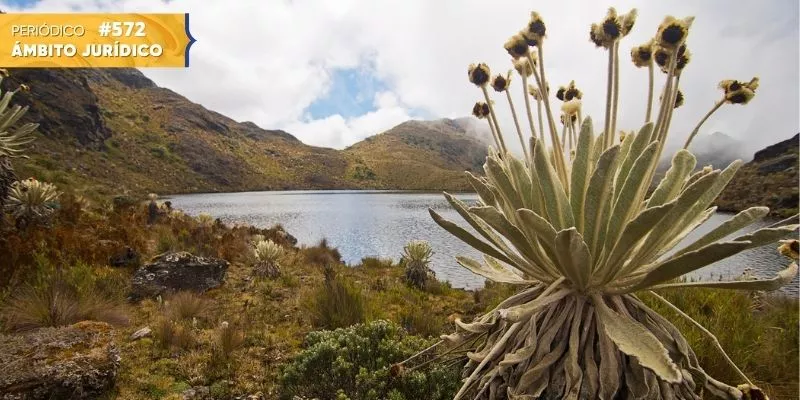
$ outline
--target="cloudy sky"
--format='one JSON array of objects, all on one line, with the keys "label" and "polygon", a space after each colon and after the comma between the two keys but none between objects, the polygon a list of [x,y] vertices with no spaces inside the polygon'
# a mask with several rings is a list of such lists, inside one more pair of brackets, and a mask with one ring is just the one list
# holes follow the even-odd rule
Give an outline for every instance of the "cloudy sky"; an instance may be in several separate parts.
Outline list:
[{"label": "cloudy sky", "polygon": [[[670,137],[681,141],[721,95],[716,86],[719,80],[762,78],[756,97],[748,106],[725,105],[705,126],[701,133],[724,132],[747,143],[748,151],[788,138],[798,132],[799,53],[797,0],[750,1],[700,0],[665,2],[619,0],[609,3],[592,1],[466,0],[319,0],[203,0],[93,0],[5,0],[0,6],[9,11],[189,12],[193,36],[199,41],[192,48],[190,69],[149,69],[142,71],[159,85],[167,87],[205,106],[241,121],[252,121],[265,128],[283,128],[309,144],[341,148],[412,118],[425,119],[466,116],[482,94],[465,78],[468,63],[485,61],[498,73],[510,69],[509,58],[501,46],[508,37],[523,27],[533,9],[544,15],[548,35],[544,52],[548,78],[554,88],[573,79],[584,93],[584,113],[593,116],[597,125],[602,123],[605,94],[606,53],[589,42],[588,26],[603,17],[609,5],[624,13],[635,6],[640,12],[634,31],[622,42],[620,129],[636,129],[643,121],[647,87],[647,72],[631,65],[628,50],[650,38],[665,15],[696,16],[688,41],[693,57],[680,82],[686,97],[685,105],[676,111]],[[519,80],[511,84],[518,105],[523,105]],[[500,113],[507,133],[513,132],[509,112]]]}]

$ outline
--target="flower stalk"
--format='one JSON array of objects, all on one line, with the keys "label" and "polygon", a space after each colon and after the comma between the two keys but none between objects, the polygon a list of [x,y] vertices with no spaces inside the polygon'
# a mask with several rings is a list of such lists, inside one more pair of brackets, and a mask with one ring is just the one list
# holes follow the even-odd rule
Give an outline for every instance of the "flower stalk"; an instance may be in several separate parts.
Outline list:
[{"label": "flower stalk", "polygon": [[[506,76],[498,75],[495,77],[492,83],[493,88],[498,92],[504,92],[506,96],[518,136],[526,160],[529,160],[529,157],[526,142],[524,138],[510,92],[508,89],[510,85],[511,70],[509,70]],[[532,131],[532,135],[536,134]]]},{"label": "flower stalk", "polygon": [[[534,124],[531,106],[530,101],[530,97],[527,90],[528,86],[527,76],[522,75],[522,87],[525,104],[529,126],[531,132],[531,136],[535,138],[539,137],[538,136]],[[522,147],[527,147],[526,145]]]},{"label": "flower stalk", "polygon": [[[545,110],[551,135],[551,139],[553,148],[553,152],[556,160],[555,167],[557,173],[563,184],[566,185],[568,181],[566,167],[566,163],[564,159],[563,147],[557,135],[555,120],[551,110],[549,96],[545,74],[543,53],[542,44],[538,42],[537,48],[539,72],[534,74],[536,79],[539,91],[542,95],[542,100]],[[533,59],[528,60],[533,64]]]},{"label": "flower stalk", "polygon": [[494,109],[493,105],[486,87],[482,86],[481,88],[489,108],[491,121],[494,125],[497,140],[498,140],[499,151],[504,155],[508,153],[508,151],[504,141]]},{"label": "flower stalk", "polygon": [[613,76],[613,103],[611,115],[611,126],[610,131],[612,140],[616,133],[616,129],[619,98],[619,41],[616,41],[613,46],[613,69],[614,67]]},{"label": "flower stalk", "polygon": [[651,122],[652,107],[653,101],[654,77],[654,67],[652,61],[648,66],[648,94],[646,110],[645,123]]}]

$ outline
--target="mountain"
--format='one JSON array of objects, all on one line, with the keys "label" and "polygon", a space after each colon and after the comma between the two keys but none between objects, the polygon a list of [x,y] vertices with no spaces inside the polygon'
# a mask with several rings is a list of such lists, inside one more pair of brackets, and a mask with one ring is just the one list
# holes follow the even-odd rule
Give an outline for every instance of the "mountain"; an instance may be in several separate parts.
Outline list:
[{"label": "mountain", "polygon": [[741,167],[739,171],[719,197],[716,203],[720,211],[740,211],[752,206],[763,205],[770,207],[772,215],[776,217],[788,217],[798,212],[798,166],[800,154],[800,133],[791,138],[765,148],[755,153],[752,160]]},{"label": "mountain", "polygon": [[[130,191],[136,193],[171,193],[294,189],[349,189],[370,188],[458,190],[464,188],[463,169],[475,167],[482,145],[466,121],[414,122],[400,125],[377,138],[359,143],[344,151],[306,145],[285,131],[264,129],[251,122],[239,122],[199,105],[168,89],[159,87],[136,69],[15,69],[3,83],[4,90],[14,89],[23,83],[31,87],[31,92],[19,92],[14,99],[16,104],[31,106],[24,120],[41,123],[38,136],[28,153],[32,159],[14,162],[20,177],[34,176],[64,186],[86,189],[89,193],[110,194]],[[371,149],[368,155],[361,150]]]},{"label": "mountain", "polygon": [[470,190],[470,186],[464,176],[465,169],[475,172],[481,171],[487,153],[485,139],[481,139],[480,131],[473,130],[468,121],[462,120],[441,119],[436,121],[408,121],[380,134],[368,138],[346,149],[345,152],[355,161],[356,169],[375,176],[381,187],[388,188],[402,187],[423,190],[441,189],[441,182],[447,182],[451,190]]},{"label": "mountain", "polygon": [[[744,159],[746,156],[744,149],[744,143],[721,132],[715,132],[709,135],[698,135],[693,141],[689,150],[690,150],[697,160],[696,169],[701,169],[705,166],[711,165],[715,168],[724,168],[732,162],[738,159]],[[671,163],[671,158],[683,145],[683,143],[668,143],[663,153],[667,156],[660,160],[658,171],[662,174],[666,172],[669,168]]]},{"label": "mountain", "polygon": [[745,159],[747,155],[744,151],[744,143],[721,132],[715,132],[709,135],[698,135],[692,143],[690,149],[697,159],[699,169],[704,166],[711,165],[715,168],[723,168],[737,159]]}]

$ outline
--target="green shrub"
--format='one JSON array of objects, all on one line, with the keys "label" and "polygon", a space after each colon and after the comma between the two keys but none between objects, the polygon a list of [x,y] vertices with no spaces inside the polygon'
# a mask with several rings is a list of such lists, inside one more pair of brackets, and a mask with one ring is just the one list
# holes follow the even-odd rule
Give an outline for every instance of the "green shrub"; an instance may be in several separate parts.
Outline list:
[{"label": "green shrub", "polygon": [[316,331],[308,334],[302,351],[284,367],[280,374],[281,398],[288,399],[298,396],[308,398],[331,399],[345,398],[353,400],[393,399],[400,400],[422,399],[437,400],[452,399],[459,382],[459,366],[444,367],[434,364],[395,376],[391,372],[391,366],[416,352],[430,346],[429,341],[409,335],[400,327],[388,321],[379,320],[366,324],[361,324],[333,331]]}]

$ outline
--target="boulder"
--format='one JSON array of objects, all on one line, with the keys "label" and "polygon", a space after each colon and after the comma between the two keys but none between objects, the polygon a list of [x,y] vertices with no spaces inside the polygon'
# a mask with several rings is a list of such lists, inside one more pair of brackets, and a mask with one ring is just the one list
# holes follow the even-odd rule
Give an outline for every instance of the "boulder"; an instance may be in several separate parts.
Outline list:
[{"label": "boulder", "polygon": [[186,252],[168,252],[155,257],[147,264],[137,270],[132,279],[132,291],[129,299],[136,301],[141,299],[185,290],[197,292],[203,292],[220,286],[224,281],[225,274],[229,265],[227,261],[211,257],[196,256]]},{"label": "boulder", "polygon": [[96,398],[112,387],[118,370],[120,358],[118,350],[113,340],[113,331],[111,326],[105,323],[85,321],[70,326],[55,328],[42,328],[25,334],[15,335],[0,335],[0,400],[66,399],[79,399]]}]

